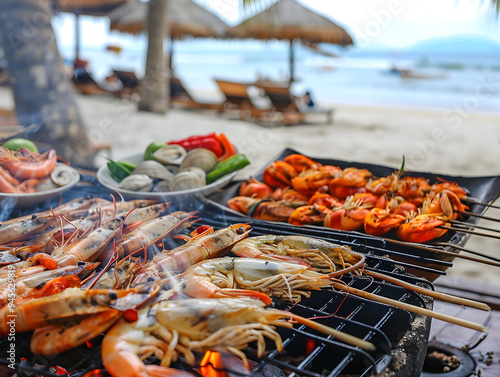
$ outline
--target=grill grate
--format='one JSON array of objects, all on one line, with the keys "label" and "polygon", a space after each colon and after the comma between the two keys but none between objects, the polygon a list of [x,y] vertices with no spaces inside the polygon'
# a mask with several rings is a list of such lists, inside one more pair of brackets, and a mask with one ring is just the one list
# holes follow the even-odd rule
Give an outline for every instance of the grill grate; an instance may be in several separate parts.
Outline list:
[{"label": "grill grate", "polygon": [[348,232],[326,228],[306,225],[298,227],[285,223],[258,220],[244,216],[225,207],[218,203],[208,199],[200,198],[205,204],[198,208],[200,215],[208,225],[217,226],[221,224],[226,224],[247,222],[252,224],[252,235],[269,234],[276,234],[289,235],[298,234],[330,240],[338,244],[351,247],[355,251],[369,255],[373,258],[388,257],[397,259],[397,263],[404,268],[421,272],[416,276],[435,275],[444,275],[447,268],[451,267],[453,263],[439,259],[431,250],[426,253],[424,244],[418,253],[411,244],[405,245],[394,244],[389,240],[369,236],[356,232]]},{"label": "grill grate", "polygon": [[[290,376],[332,377],[350,375],[368,376],[392,368],[392,363],[398,354],[405,353],[404,349],[412,349],[405,357],[407,363],[395,375],[405,376],[418,375],[423,363],[430,325],[430,319],[415,315],[404,310],[368,300],[341,292],[326,289],[319,292],[313,292],[310,298],[303,298],[299,304],[293,305],[285,301],[275,299],[273,305],[281,310],[288,310],[307,318],[321,317],[318,321],[329,326],[374,343],[377,347],[375,351],[367,352],[345,344],[303,326],[278,330],[283,339],[284,352],[270,351],[258,361],[255,348],[243,350],[256,365],[251,376],[269,375],[269,368],[274,367],[283,370]],[[384,241],[357,234],[327,231],[252,220],[252,235],[277,234],[297,234],[314,236],[349,246],[355,251],[367,253],[367,268],[375,270],[432,289],[431,284],[425,280],[404,274],[404,267],[382,257],[399,250],[388,250]],[[100,361],[100,339],[96,339],[93,347],[81,346],[53,358],[48,358],[32,354],[29,350],[30,334],[16,334],[16,354],[27,359],[16,364],[18,376],[34,376],[51,377],[59,375],[49,370],[49,366],[60,366],[66,369],[71,376],[81,377],[90,370],[102,368]],[[424,300],[421,296],[403,288],[363,277],[345,276],[341,279],[350,286],[421,307],[432,308],[432,300]],[[202,199],[182,204],[182,211],[198,210],[201,220],[198,225],[205,224],[220,228],[243,221],[241,216],[235,216],[215,203]],[[0,342],[1,355],[7,355],[9,343],[5,337]],[[197,373],[178,361],[173,366]],[[35,364],[46,366],[34,374],[33,369]],[[415,266],[419,269],[437,271],[430,267]],[[229,371],[235,375],[241,375],[241,370]],[[173,202],[170,211],[179,210]],[[270,343],[268,349],[273,350],[274,346]],[[166,238],[166,243],[175,241]],[[5,360],[0,360],[4,364],[10,364]]]}]

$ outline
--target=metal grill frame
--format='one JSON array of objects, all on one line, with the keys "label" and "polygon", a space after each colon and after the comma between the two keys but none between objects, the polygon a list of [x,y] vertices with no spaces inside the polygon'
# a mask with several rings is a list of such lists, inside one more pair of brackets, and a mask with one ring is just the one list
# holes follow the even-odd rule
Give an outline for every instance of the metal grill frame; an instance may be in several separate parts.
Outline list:
[{"label": "metal grill frame", "polygon": [[[412,361],[407,364],[417,371],[421,369],[425,355],[417,349],[426,350],[430,322],[429,318],[414,315],[401,309],[394,308],[348,294],[337,315],[321,320],[325,324],[378,343],[378,349],[372,354],[324,337],[310,330],[301,327],[290,330],[278,329],[282,336],[286,354],[296,354],[306,339],[314,339],[316,346],[312,354],[306,357],[297,366],[283,361],[282,356],[275,351],[269,352],[260,360],[251,375],[259,376],[267,365],[276,366],[291,371],[290,375],[311,376],[317,377],[326,375],[324,362],[328,361],[326,376],[331,377],[354,373],[364,377],[387,369],[391,371],[391,363],[397,355],[409,348],[415,350]],[[251,235],[268,234],[272,233],[308,235],[350,246],[353,250],[367,253],[367,267],[431,289],[433,285],[425,280],[407,275],[403,266],[384,258],[388,250],[383,248],[385,243],[360,234],[320,231],[303,227],[299,228],[284,224],[253,221]],[[100,353],[98,346],[90,350],[85,346],[81,346],[55,358],[47,358],[31,354],[29,350],[29,334],[18,334],[19,343],[16,348],[18,354],[26,353],[25,357],[35,363],[20,362],[16,364],[18,376],[34,375],[34,363],[55,366],[59,365],[65,368],[75,376],[82,376],[88,371],[102,367],[98,362]],[[306,317],[333,315],[346,293],[328,291],[322,292],[313,292],[311,298],[302,300],[300,304],[294,306],[279,300],[274,301],[277,308],[290,310]],[[181,209],[187,211],[197,210],[201,219],[200,224],[213,225],[216,229],[224,227],[232,223],[242,222],[242,218],[231,213],[216,203],[204,198],[192,198],[190,202],[179,203],[170,206],[169,212]],[[375,282],[370,285],[369,290],[378,290],[379,294],[431,309],[433,302],[405,289],[386,283]],[[358,288],[367,286],[369,280],[344,275],[343,281]],[[371,313],[379,313],[379,319],[371,325],[364,324],[366,313],[375,318]],[[35,375],[53,377],[58,375],[45,370],[37,370]],[[8,344],[5,338],[0,341],[0,350],[5,351]],[[401,376],[410,376],[406,368],[399,371]],[[331,354],[338,355],[338,360],[332,361]],[[0,364],[7,364],[6,360],[0,358]],[[180,362],[174,366],[187,367]]]}]

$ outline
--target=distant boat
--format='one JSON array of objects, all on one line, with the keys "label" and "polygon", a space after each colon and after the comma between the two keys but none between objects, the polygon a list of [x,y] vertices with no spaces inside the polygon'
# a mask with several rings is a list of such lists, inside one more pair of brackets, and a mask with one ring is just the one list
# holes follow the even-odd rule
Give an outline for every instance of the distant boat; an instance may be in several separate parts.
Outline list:
[{"label": "distant boat", "polygon": [[429,73],[421,71],[405,70],[407,71],[404,71],[400,72],[400,77],[404,79],[444,79],[448,76],[446,72],[436,73]]},{"label": "distant boat", "polygon": [[122,50],[123,49],[119,46],[113,45],[107,45],[106,48],[107,51],[111,51],[117,54],[120,54]]},{"label": "distant boat", "polygon": [[443,79],[448,77],[447,73],[443,71],[443,72],[436,73],[416,70],[407,68],[399,68],[394,66],[389,69],[389,73],[397,74],[404,79]]},{"label": "distant boat", "polygon": [[332,71],[338,69],[334,66],[328,65],[323,65],[319,67],[318,66],[317,70],[325,72],[330,71]]}]

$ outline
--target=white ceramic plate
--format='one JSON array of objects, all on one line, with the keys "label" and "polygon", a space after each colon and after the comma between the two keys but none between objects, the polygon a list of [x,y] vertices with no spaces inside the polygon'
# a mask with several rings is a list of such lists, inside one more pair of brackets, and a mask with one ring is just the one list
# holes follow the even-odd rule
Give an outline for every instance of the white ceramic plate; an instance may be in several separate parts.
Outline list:
[{"label": "white ceramic plate", "polygon": [[[97,170],[97,180],[104,186],[111,190],[119,192],[125,197],[132,198],[167,200],[195,195],[208,196],[213,194],[230,182],[234,178],[237,173],[237,171],[224,176],[209,185],[193,189],[188,190],[164,192],[142,192],[120,189],[117,183],[111,176],[106,163]],[[142,153],[119,159],[122,161],[129,162],[136,165],[143,161],[143,153]]]},{"label": "white ceramic plate", "polygon": [[80,178],[80,174],[73,168],[68,168],[71,171],[72,177],[71,181],[67,185],[59,187],[55,189],[33,193],[20,194],[4,193],[0,193],[0,200],[2,204],[7,205],[7,202],[14,207],[22,208],[26,207],[33,206],[40,204],[50,199],[62,194],[72,188],[75,184],[79,182]]}]

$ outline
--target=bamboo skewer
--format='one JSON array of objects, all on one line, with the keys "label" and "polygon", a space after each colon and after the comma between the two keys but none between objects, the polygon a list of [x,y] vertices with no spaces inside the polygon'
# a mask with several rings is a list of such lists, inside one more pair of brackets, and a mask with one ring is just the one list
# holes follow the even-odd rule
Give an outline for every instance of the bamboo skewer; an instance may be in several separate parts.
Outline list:
[{"label": "bamboo skewer", "polygon": [[496,206],[488,203],[484,203],[472,200],[473,199],[464,198],[466,199],[459,199],[463,202],[465,202],[467,203],[479,205],[492,208],[499,209],[500,209],[500,206]]},{"label": "bamboo skewer", "polygon": [[392,283],[397,285],[411,290],[415,292],[423,294],[443,301],[466,306],[486,311],[491,311],[491,308],[487,304],[480,302],[438,292],[411,284],[402,280],[383,274],[373,271],[364,269],[363,274]]},{"label": "bamboo skewer", "polygon": [[474,212],[462,211],[454,210],[454,212],[465,215],[479,218],[492,221],[499,222],[500,222],[500,219],[495,218],[483,215],[472,213]]},{"label": "bamboo skewer", "polygon": [[357,296],[403,309],[414,313],[423,315],[468,328],[478,331],[484,332],[488,332],[489,329],[479,324],[437,312],[388,298],[380,296],[332,281],[331,285],[335,288],[348,292]]},{"label": "bamboo skewer", "polygon": [[366,341],[354,336],[321,324],[312,320],[304,318],[293,313],[289,312],[290,317],[297,322],[328,335],[332,336],[337,339],[344,342],[368,351],[374,351],[376,348],[374,344],[370,342]]},{"label": "bamboo skewer", "polygon": [[452,247],[456,249],[476,255],[495,261],[500,263],[500,259],[490,255],[488,255],[471,250],[464,247],[444,242],[433,242],[433,245],[449,247]]},{"label": "bamboo skewer", "polygon": [[486,233],[478,232],[457,227],[445,226],[438,226],[437,228],[445,229],[454,231],[466,233],[474,235],[487,237],[496,239],[500,239],[500,236]]},{"label": "bamboo skewer", "polygon": [[452,223],[450,224],[458,225],[461,227],[467,227],[480,229],[489,231],[494,232],[500,232],[500,229],[495,229],[487,227],[477,225],[473,224],[470,224],[454,220],[449,220],[447,222]]},{"label": "bamboo skewer", "polygon": [[[489,265],[497,267],[500,267],[500,263],[496,262],[473,257],[449,251],[434,248],[430,248],[426,247],[416,244],[410,244],[406,242],[387,238],[378,237],[388,242],[391,242],[396,244],[401,245],[412,247],[423,250],[433,252],[438,254],[451,256],[472,261]],[[488,258],[488,256],[475,252],[475,254]],[[456,247],[458,246],[450,245],[449,246]]]}]

